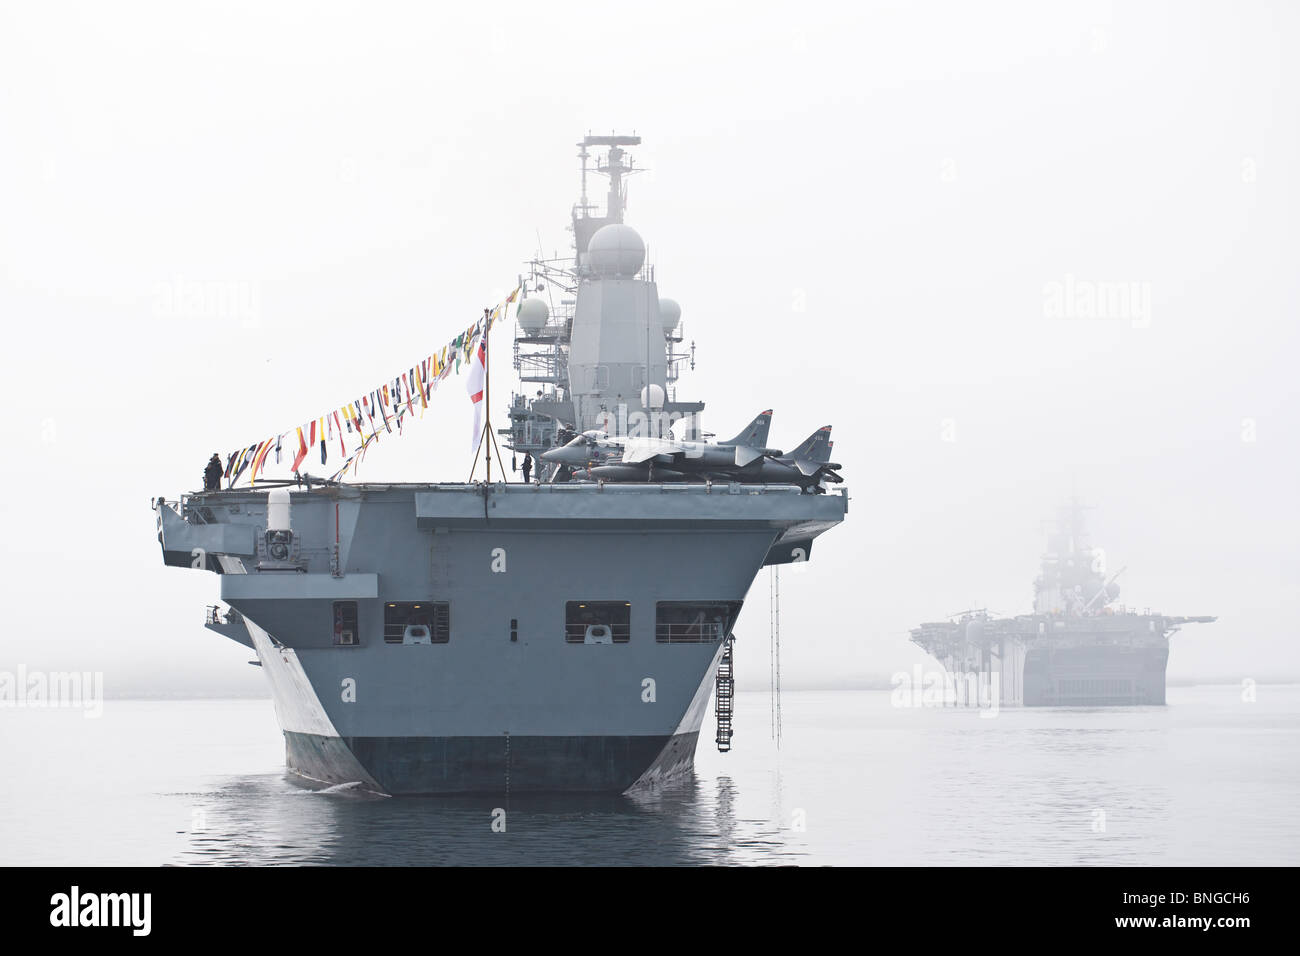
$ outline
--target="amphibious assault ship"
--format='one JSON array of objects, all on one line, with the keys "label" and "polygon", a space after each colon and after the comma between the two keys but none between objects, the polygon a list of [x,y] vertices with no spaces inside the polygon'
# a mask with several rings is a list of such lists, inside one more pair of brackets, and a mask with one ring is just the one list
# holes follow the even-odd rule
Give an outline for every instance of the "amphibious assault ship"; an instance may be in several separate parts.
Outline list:
[{"label": "amphibious assault ship", "polygon": [[[270,683],[290,770],[312,780],[396,794],[533,791],[623,791],[689,772],[713,688],[718,685],[719,748],[729,743],[733,627],[752,582],[762,566],[807,560],[814,539],[847,515],[847,491],[743,479],[657,482],[555,481],[557,469],[539,461],[541,481],[460,483],[343,483],[302,477],[285,487],[229,488],[154,502],[164,564],[216,572],[222,603],[208,608],[206,627],[250,648]],[[639,137],[587,136],[580,145],[584,190],[572,213],[573,261],[534,261],[518,317],[517,362],[526,389],[541,384],[540,395],[512,398],[508,445],[537,456],[590,428],[617,437],[651,421],[658,435],[665,414],[687,417],[685,437],[699,439],[700,402],[676,402],[680,309],[659,293],[641,238],[624,222],[626,151]],[[585,197],[589,156],[603,147],[594,170],[610,179],[603,215]]]},{"label": "amphibious assault ship", "polygon": [[1063,510],[1041,561],[1041,572],[1035,583],[1034,613],[1010,618],[996,618],[986,610],[963,611],[948,621],[925,623],[911,631],[911,640],[943,664],[949,678],[950,696],[957,704],[1047,706],[1165,705],[1166,670],[1170,638],[1185,624],[1214,622],[1215,616],[1173,617],[1116,604],[1122,570],[1107,578],[1103,552],[1087,545],[1081,507],[1076,500]]}]

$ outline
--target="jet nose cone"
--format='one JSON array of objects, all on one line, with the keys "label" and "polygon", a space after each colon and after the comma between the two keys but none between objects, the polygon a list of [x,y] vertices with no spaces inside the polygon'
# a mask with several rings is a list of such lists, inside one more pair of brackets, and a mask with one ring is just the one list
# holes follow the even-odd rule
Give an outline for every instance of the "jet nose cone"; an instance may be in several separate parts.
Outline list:
[{"label": "jet nose cone", "polygon": [[541,454],[541,459],[548,462],[560,462],[564,461],[564,449],[562,448],[553,448]]}]

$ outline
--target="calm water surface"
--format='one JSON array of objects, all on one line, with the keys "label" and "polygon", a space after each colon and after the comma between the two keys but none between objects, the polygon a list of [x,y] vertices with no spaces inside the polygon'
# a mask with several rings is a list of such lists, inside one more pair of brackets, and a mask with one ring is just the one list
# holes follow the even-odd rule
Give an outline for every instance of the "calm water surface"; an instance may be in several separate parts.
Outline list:
[{"label": "calm water surface", "polygon": [[[771,742],[767,694],[739,693],[733,752],[719,755],[712,745],[711,713],[693,779],[660,791],[625,797],[378,798],[303,789],[283,771],[283,746],[270,701],[107,701],[101,719],[86,719],[77,711],[0,710],[0,864],[689,864],[693,863],[958,865],[1001,864],[1300,864],[1300,686],[1260,686],[1252,704],[1233,686],[1170,687],[1168,708],[1005,710],[990,720],[971,710],[894,708],[887,691],[788,692],[784,698],[784,735],[780,751]],[[493,810],[505,809],[506,833],[492,831]]]}]

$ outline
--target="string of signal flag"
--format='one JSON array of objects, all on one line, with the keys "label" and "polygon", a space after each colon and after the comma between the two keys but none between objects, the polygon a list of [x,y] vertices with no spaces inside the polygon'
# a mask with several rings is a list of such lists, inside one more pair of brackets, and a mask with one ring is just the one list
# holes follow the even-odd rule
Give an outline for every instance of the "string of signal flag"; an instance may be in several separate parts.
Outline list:
[{"label": "string of signal flag", "polygon": [[[232,489],[246,473],[251,487],[273,457],[277,465],[285,453],[293,453],[290,469],[296,475],[310,452],[318,446],[321,464],[327,464],[332,444],[337,438],[340,456],[346,456],[341,466],[330,476],[330,480],[339,480],[362,461],[367,450],[379,441],[380,434],[402,434],[403,423],[415,416],[417,406],[422,417],[436,387],[451,374],[459,374],[462,363],[468,364],[473,360],[475,347],[523,290],[521,284],[495,307],[437,351],[426,356],[371,390],[300,425],[231,453],[227,458],[223,478]],[[345,434],[354,436],[358,443],[349,455]]]}]

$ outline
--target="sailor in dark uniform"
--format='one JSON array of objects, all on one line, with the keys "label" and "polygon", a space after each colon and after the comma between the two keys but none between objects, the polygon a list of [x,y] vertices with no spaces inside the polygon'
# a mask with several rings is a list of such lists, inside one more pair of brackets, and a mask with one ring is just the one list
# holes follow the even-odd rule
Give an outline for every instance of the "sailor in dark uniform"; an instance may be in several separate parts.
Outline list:
[{"label": "sailor in dark uniform", "polygon": [[224,472],[218,453],[214,453],[208,462],[204,471],[204,491],[215,491],[220,490],[220,482]]}]

